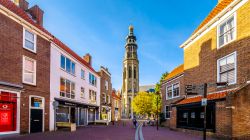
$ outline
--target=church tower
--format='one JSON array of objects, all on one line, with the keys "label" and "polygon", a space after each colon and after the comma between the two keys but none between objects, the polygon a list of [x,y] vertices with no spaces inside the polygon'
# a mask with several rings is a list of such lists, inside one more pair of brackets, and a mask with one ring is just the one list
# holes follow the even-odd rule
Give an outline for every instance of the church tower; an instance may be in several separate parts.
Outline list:
[{"label": "church tower", "polygon": [[133,117],[133,113],[132,102],[133,98],[137,95],[137,93],[139,90],[139,61],[137,55],[137,51],[138,47],[136,41],[136,36],[134,36],[133,30],[134,30],[133,26],[129,26],[129,33],[127,37],[126,38],[125,53],[123,63],[123,75],[122,94],[122,113],[123,117],[129,118],[130,116]]}]

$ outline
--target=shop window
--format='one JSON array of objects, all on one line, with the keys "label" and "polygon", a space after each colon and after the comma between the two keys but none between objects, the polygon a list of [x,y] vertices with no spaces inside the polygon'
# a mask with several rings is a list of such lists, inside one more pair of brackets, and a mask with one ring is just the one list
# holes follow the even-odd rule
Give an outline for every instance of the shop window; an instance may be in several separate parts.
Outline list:
[{"label": "shop window", "polygon": [[191,118],[194,119],[195,119],[195,112],[192,112],[191,114]]}]

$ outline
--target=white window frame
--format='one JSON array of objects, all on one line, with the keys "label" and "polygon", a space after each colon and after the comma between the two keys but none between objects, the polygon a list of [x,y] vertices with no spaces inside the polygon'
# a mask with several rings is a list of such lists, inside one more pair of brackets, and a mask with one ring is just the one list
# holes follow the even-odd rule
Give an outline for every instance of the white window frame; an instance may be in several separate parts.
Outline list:
[{"label": "white window frame", "polygon": [[[85,99],[85,88],[83,87],[81,87],[80,90],[80,98]],[[84,92],[82,92],[82,88],[84,91]],[[82,95],[83,95],[83,96],[82,97]]]},{"label": "white window frame", "polygon": [[[60,68],[67,73],[68,73],[74,76],[76,75],[76,63],[73,61],[71,61],[73,60],[63,54],[61,54],[60,57]],[[67,62],[67,59],[71,60],[70,61],[70,72],[67,71],[67,64],[66,66]],[[61,65],[61,61],[62,55],[65,59],[64,66],[66,67],[62,68]],[[73,62],[75,66],[74,72],[73,74],[72,64]]]},{"label": "white window frame", "polygon": [[[85,72],[82,68],[81,70],[81,74],[80,72],[81,78],[82,79],[84,80],[85,78]],[[83,75],[82,76],[82,74],[83,74]]]},{"label": "white window frame", "polygon": [[[180,97],[181,91],[180,85],[181,87],[180,82],[177,82],[166,86],[166,100],[169,100],[174,99]],[[179,95],[178,96],[174,96],[174,92],[173,89],[174,91],[174,86],[175,84],[179,84]],[[168,97],[168,88],[171,87],[171,98]]]},{"label": "white window frame", "polygon": [[[23,48],[34,53],[38,52],[37,51],[37,35],[33,32],[25,28],[23,28]],[[31,49],[26,47],[25,44],[26,37],[25,34],[26,30],[27,31],[34,35],[34,42],[30,40],[29,41],[33,43],[34,43],[34,50]]]},{"label": "white window frame", "polygon": [[234,66],[235,68],[235,76],[234,74],[235,78],[235,79],[233,83],[228,83],[228,85],[232,85],[237,83],[237,52],[236,51],[223,57],[217,60],[217,82],[220,82],[220,71],[219,62],[224,59],[232,55],[234,56],[235,62]]},{"label": "white window frame", "polygon": [[[60,77],[59,93],[59,97],[67,99],[72,99],[76,99],[76,86],[75,82],[72,81],[66,78],[62,77]],[[61,88],[60,90],[61,83],[61,79],[63,79],[65,83],[65,91],[64,92],[65,96],[61,96]],[[67,80],[70,81],[70,98],[68,96],[67,98],[67,94],[66,89],[67,91],[66,86],[66,82]],[[72,93],[73,92],[71,91],[75,91],[74,92],[74,98],[71,98]],[[75,90],[72,90],[72,87],[72,84],[74,84],[74,89]]]},{"label": "white window frame", "polygon": [[[232,42],[236,40],[237,36],[237,16],[236,12],[234,13],[220,23],[217,27],[217,49],[219,49]],[[233,39],[227,42],[220,46],[219,44],[220,38],[219,40],[220,36],[220,26],[227,22],[227,21],[231,19],[232,18],[234,18],[234,25],[235,25],[234,29],[235,31],[234,32]]]},{"label": "white window frame", "polygon": [[[170,119],[171,118],[170,107],[169,105],[165,105],[164,111],[165,113],[165,119]],[[166,111],[166,107],[168,107],[169,118],[166,117],[167,113]]]},{"label": "white window frame", "polygon": [[[33,85],[35,86],[36,84],[36,73],[37,75],[36,66],[36,60],[33,59],[26,56],[23,56],[23,61],[22,76],[22,82],[26,84]],[[24,77],[25,71],[25,59],[28,59],[34,62],[34,80],[33,78],[34,83],[29,82],[25,81],[25,77],[24,79],[25,75]]]}]

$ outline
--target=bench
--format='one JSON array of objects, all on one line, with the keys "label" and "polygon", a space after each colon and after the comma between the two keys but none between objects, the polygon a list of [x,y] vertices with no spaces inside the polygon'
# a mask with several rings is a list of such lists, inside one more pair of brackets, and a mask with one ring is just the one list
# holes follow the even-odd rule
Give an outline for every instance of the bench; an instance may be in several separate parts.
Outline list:
[{"label": "bench", "polygon": [[56,122],[56,127],[61,128],[70,128],[70,130],[71,132],[76,131],[76,124],[75,123],[65,122]]},{"label": "bench", "polygon": [[107,120],[95,120],[94,124],[104,124],[108,125],[109,123],[109,121]]}]

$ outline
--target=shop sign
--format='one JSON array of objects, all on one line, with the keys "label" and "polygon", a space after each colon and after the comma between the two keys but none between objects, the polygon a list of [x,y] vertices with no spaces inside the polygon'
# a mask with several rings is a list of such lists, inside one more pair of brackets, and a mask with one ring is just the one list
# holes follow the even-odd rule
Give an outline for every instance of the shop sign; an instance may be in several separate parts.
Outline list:
[{"label": "shop sign", "polygon": [[201,104],[202,106],[206,106],[207,104],[207,98],[202,98]]},{"label": "shop sign", "polygon": [[2,104],[0,107],[0,124],[3,125],[11,125],[12,119],[10,118],[12,118],[11,114],[12,116],[11,106],[8,104]]}]

